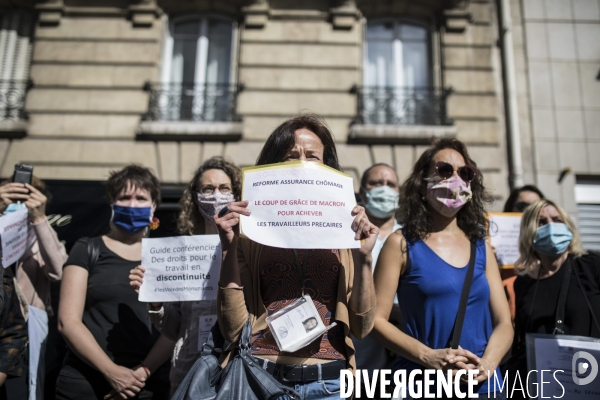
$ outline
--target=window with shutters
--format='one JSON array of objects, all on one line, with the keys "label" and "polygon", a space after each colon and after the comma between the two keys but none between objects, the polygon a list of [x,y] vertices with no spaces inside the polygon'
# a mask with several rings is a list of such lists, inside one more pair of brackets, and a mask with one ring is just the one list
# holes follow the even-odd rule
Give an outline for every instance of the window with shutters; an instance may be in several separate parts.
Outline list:
[{"label": "window with shutters", "polygon": [[26,114],[24,109],[26,93],[31,86],[29,79],[29,73],[32,49],[32,40],[35,23],[35,17],[32,12],[25,10],[15,10],[1,9],[0,14],[0,121],[26,119]]}]

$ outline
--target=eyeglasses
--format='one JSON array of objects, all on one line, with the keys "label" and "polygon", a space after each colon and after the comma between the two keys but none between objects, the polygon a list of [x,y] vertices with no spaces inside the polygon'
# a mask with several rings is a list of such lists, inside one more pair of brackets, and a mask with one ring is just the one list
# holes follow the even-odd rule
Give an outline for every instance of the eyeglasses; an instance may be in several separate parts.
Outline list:
[{"label": "eyeglasses", "polygon": [[523,202],[517,202],[514,207],[518,212],[524,212],[524,211],[527,207],[531,205],[531,203]]},{"label": "eyeglasses", "polygon": [[222,185],[217,188],[211,185],[210,185],[205,186],[200,188],[200,193],[204,194],[205,195],[212,195],[216,189],[217,190],[221,193],[224,194],[232,193],[232,188],[226,185]]},{"label": "eyeglasses", "polygon": [[[457,171],[460,178],[466,183],[472,182],[476,175],[476,170],[474,166],[468,165],[462,166],[455,170],[453,166],[446,162],[440,161],[435,164],[436,174],[437,175],[444,180],[452,177],[455,171]],[[425,180],[429,180],[432,178],[425,178]]]}]

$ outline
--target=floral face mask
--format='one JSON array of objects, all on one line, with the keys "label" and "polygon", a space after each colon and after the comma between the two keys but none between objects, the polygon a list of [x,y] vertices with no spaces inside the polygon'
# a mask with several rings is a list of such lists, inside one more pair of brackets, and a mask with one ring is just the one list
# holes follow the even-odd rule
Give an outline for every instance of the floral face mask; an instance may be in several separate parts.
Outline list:
[{"label": "floral face mask", "polygon": [[470,188],[470,184],[466,183],[459,177],[455,176],[446,180],[429,181],[427,185],[427,190],[426,199],[432,208],[444,216],[450,218],[454,216],[472,197],[472,192]]}]

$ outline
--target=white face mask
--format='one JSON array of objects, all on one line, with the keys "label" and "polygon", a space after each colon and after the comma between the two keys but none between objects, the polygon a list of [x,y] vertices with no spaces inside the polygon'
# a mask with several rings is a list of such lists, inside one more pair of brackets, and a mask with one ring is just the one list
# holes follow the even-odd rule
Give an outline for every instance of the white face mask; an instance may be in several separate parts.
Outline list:
[{"label": "white face mask", "polygon": [[376,218],[382,219],[391,217],[394,214],[398,207],[399,193],[393,189],[386,185],[378,187],[366,191],[365,195],[367,199],[365,206],[367,213]]},{"label": "white face mask", "polygon": [[217,213],[224,207],[235,200],[233,193],[224,194],[216,190],[211,194],[207,195],[197,192],[198,207],[200,212],[207,220],[212,221],[215,214]]}]

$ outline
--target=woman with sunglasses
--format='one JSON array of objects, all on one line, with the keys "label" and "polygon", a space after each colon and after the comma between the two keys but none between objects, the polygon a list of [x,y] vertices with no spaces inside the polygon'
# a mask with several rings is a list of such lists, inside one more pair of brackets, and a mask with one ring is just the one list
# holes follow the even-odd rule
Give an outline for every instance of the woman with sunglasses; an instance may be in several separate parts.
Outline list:
[{"label": "woman with sunglasses", "polygon": [[[505,203],[503,212],[515,212],[520,213],[524,212],[527,207],[536,202],[545,198],[542,192],[535,185],[527,185],[513,189]],[[511,315],[511,319],[514,321],[516,310],[514,284],[516,276],[512,276],[503,280],[503,283],[509,304]]]},{"label": "woman with sunglasses", "polygon": [[512,190],[508,198],[505,203],[504,207],[503,212],[524,212],[527,207],[532,204],[536,202],[545,198],[543,194],[536,186],[532,185],[526,185]]},{"label": "woman with sunglasses", "polygon": [[[509,311],[495,258],[489,246],[484,240],[486,234],[484,203],[490,201],[480,172],[470,157],[464,144],[452,138],[438,140],[420,156],[408,179],[402,185],[400,198],[399,223],[404,227],[390,236],[381,251],[374,274],[378,305],[372,335],[389,349],[398,355],[394,365],[394,370],[405,369],[408,377],[412,370],[432,369],[443,370],[475,369],[479,371],[475,390],[482,399],[488,395],[487,374],[493,374],[510,345],[513,334]],[[458,350],[450,349],[450,343],[459,306],[459,301],[470,259],[471,241],[476,245],[475,269]],[[388,321],[394,298],[397,293],[402,316],[401,329],[397,328]],[[495,381],[490,379],[490,393],[498,391]]]}]

